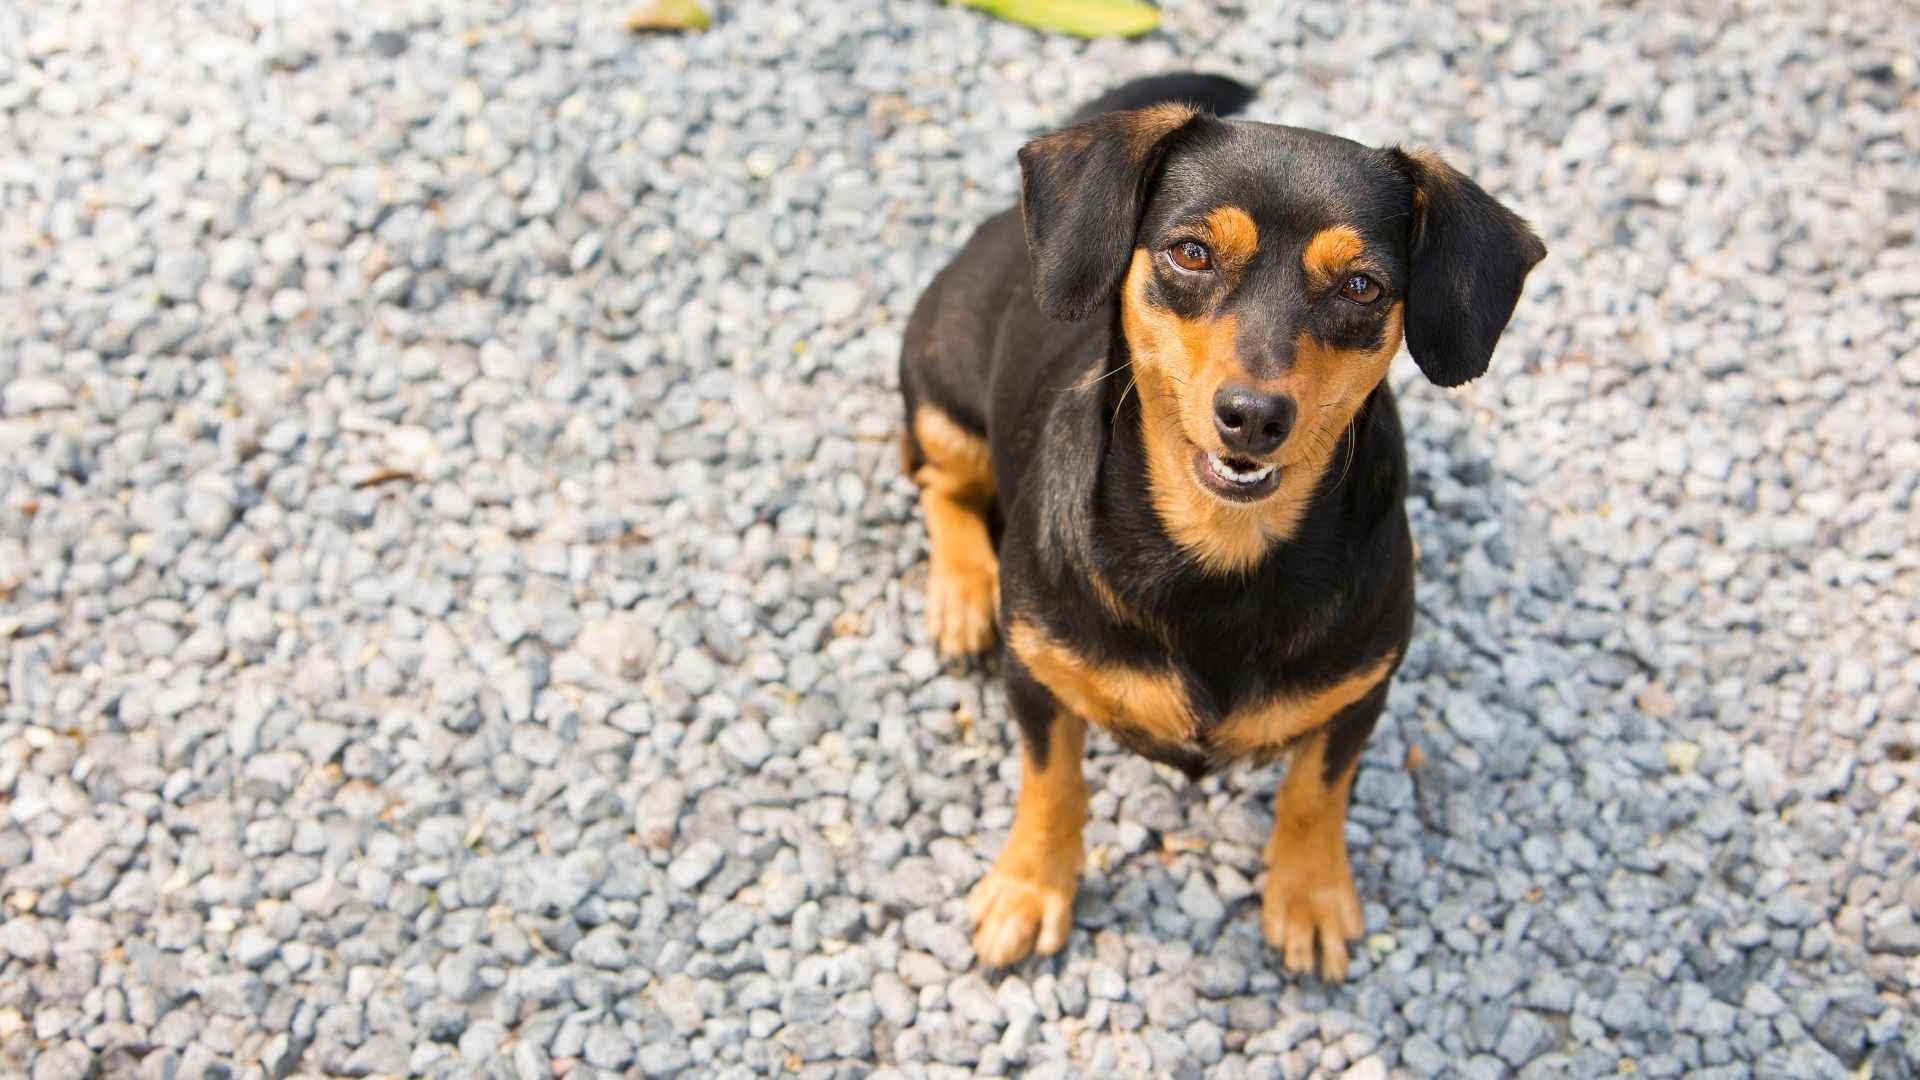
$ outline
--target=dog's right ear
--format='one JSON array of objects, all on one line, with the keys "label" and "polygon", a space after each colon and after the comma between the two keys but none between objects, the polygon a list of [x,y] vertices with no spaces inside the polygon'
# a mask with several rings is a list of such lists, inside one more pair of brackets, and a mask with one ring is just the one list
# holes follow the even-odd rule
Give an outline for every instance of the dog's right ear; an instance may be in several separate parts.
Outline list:
[{"label": "dog's right ear", "polygon": [[1165,104],[1137,110],[1108,113],[1031,141],[1018,154],[1022,183],[1021,205],[1036,299],[1042,312],[1052,319],[1083,319],[1114,296],[1128,264],[1150,183],[1171,139],[1204,116],[1200,109],[1184,104]]}]

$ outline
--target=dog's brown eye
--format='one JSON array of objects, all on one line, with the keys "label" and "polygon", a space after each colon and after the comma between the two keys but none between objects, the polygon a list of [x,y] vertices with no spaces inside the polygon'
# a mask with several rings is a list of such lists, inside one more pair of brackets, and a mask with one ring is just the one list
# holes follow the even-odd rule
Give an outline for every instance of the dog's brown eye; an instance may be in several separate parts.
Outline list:
[{"label": "dog's brown eye", "polygon": [[1341,296],[1360,305],[1370,304],[1380,296],[1380,286],[1366,275],[1355,274],[1349,277],[1342,286]]},{"label": "dog's brown eye", "polygon": [[1170,256],[1177,266],[1191,272],[1205,271],[1211,267],[1211,254],[1206,246],[1194,241],[1184,241],[1174,245],[1170,250]]}]

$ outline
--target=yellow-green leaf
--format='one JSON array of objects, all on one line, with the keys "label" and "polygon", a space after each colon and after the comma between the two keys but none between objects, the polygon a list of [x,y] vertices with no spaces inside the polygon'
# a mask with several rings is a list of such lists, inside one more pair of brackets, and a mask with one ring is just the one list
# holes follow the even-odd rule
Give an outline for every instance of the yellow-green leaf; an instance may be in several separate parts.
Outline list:
[{"label": "yellow-green leaf", "polygon": [[1138,0],[956,0],[963,6],[977,9],[1000,18],[1039,29],[1057,31],[1088,38],[1114,35],[1135,36],[1154,29],[1160,22],[1160,11]]},{"label": "yellow-green leaf", "polygon": [[644,0],[631,8],[626,21],[627,29],[634,32],[663,30],[686,31],[707,29],[710,25],[710,14],[695,0]]}]

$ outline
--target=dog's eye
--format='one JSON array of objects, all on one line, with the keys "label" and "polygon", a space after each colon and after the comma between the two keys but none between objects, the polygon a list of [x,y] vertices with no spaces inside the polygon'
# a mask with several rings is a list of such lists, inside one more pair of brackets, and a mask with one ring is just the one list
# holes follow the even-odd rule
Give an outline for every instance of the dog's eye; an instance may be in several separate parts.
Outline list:
[{"label": "dog's eye", "polygon": [[1380,296],[1380,286],[1366,275],[1357,274],[1351,276],[1342,284],[1341,295],[1352,302],[1363,305],[1370,304]]},{"label": "dog's eye", "polygon": [[1174,244],[1169,250],[1169,254],[1174,263],[1182,269],[1191,272],[1200,272],[1210,269],[1212,264],[1211,253],[1205,245],[1195,241],[1184,241]]}]

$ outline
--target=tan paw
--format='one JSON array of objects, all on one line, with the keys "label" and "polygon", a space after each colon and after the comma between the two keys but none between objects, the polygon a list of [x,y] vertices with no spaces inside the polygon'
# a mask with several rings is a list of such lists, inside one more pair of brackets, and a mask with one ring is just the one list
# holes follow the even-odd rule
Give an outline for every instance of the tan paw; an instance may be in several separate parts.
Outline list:
[{"label": "tan paw", "polygon": [[999,601],[998,563],[961,563],[935,559],[929,576],[926,598],[926,615],[928,630],[941,657],[955,658],[977,654],[987,649],[994,641],[995,615]]},{"label": "tan paw", "polygon": [[1342,858],[1335,869],[1296,862],[1290,865],[1283,856],[1281,861],[1271,861],[1262,907],[1262,928],[1267,943],[1280,952],[1286,967],[1299,974],[1311,974],[1315,969],[1315,941],[1319,943],[1319,971],[1329,982],[1345,979],[1349,962],[1346,942],[1363,934],[1364,922],[1350,869]]},{"label": "tan paw", "polygon": [[973,948],[978,959],[990,968],[1007,967],[1036,952],[1048,956],[1062,950],[1072,929],[1072,911],[1077,880],[1069,877],[1065,884],[1046,882],[995,868],[979,881],[968,896],[968,914],[974,925]]}]

